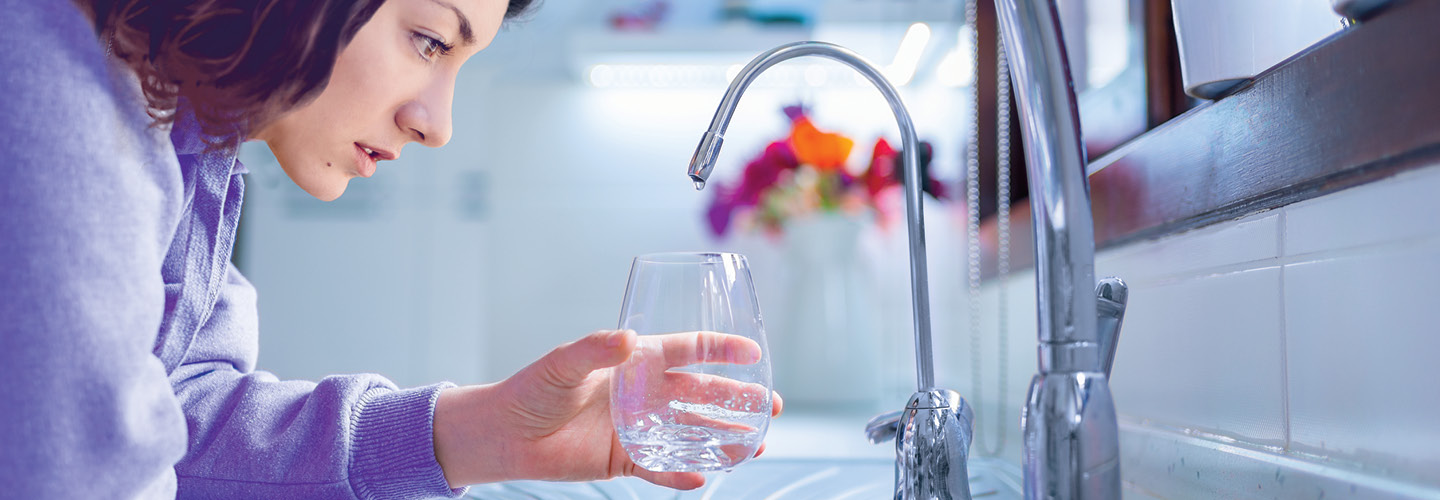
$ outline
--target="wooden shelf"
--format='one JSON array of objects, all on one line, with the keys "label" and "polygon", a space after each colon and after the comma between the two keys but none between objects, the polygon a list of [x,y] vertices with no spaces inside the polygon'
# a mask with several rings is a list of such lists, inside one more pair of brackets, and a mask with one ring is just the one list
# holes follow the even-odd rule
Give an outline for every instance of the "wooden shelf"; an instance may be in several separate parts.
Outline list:
[{"label": "wooden shelf", "polygon": [[[1398,1],[1372,19],[1337,34],[1260,75],[1242,89],[1218,101],[1206,103],[1122,145],[1089,165],[1097,248],[1106,248],[1163,236],[1245,216],[1391,176],[1409,169],[1440,164],[1440,49],[1440,30],[1432,24],[1440,15],[1440,2],[1428,0]],[[1018,201],[1012,215],[1012,269],[1034,265],[1028,202]],[[992,217],[982,228],[983,266],[993,276],[995,223]]]},{"label": "wooden shelf", "polygon": [[1367,22],[1341,32],[1254,79],[1248,86],[1223,99],[1196,108],[1118,148],[1090,165],[1092,198],[1096,222],[1097,247],[1112,246],[1177,232],[1281,206],[1440,161],[1440,75],[1440,32],[1432,22],[1440,17],[1440,1],[1414,0],[1400,2]]}]

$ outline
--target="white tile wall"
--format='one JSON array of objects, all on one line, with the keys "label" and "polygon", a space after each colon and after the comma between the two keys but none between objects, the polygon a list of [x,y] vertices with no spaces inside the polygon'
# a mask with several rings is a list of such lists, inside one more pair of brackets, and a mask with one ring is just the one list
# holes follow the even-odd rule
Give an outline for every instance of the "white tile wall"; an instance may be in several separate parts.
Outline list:
[{"label": "white tile wall", "polygon": [[1203,277],[1158,286],[1136,287],[1131,293],[1111,381],[1118,412],[1180,427],[1220,433],[1258,443],[1280,446],[1284,441],[1284,399],[1279,285],[1281,273],[1277,266]]},{"label": "white tile wall", "polygon": [[1440,350],[1440,288],[1440,196],[1440,168],[1431,167],[1287,207],[1284,242],[1290,264],[1285,271],[1287,339],[1293,450],[1349,461],[1380,474],[1436,486],[1440,484],[1440,387],[1440,374],[1431,369]]},{"label": "white tile wall", "polygon": [[[1278,280],[1279,215],[1267,212],[1158,240],[1110,250],[1097,254],[1096,276],[1121,276],[1131,288],[1131,303],[1117,353],[1115,387],[1118,409],[1145,418],[1217,432],[1239,427],[1252,439],[1278,445],[1283,439],[1282,373],[1280,364]],[[962,381],[951,385],[967,397],[977,411],[977,433],[983,432],[993,447],[1003,426],[1007,436],[1002,458],[1020,461],[1019,409],[1036,368],[1035,276],[1031,270],[1015,273],[1004,282],[1008,298],[1006,384],[1005,394],[998,394],[999,346],[996,340],[999,281],[986,284],[982,299],[980,364],[984,379],[978,393],[971,379],[972,352],[966,319],[949,363],[950,377]],[[1220,384],[1201,378],[1198,372],[1209,369],[1216,359],[1227,359]],[[1172,383],[1207,394],[1204,399],[1187,398]],[[1194,296],[1206,306],[1195,310],[1185,303]],[[1177,372],[1176,380],[1149,374]],[[1271,269],[1257,273],[1241,273],[1262,265]],[[1235,309],[1235,314],[1214,314],[1220,308]],[[1228,360],[1232,351],[1244,354],[1240,360]],[[1015,231],[1030,231],[1021,221]],[[1003,416],[996,408],[1004,403]]]},{"label": "white tile wall", "polygon": [[[1369,469],[1440,486],[1440,363],[1440,265],[1440,238],[1391,244],[1361,253],[1312,260],[1285,267],[1287,337],[1292,435],[1294,450],[1356,462]],[[1377,230],[1357,234],[1357,240],[1369,239]],[[1331,238],[1330,243],[1341,244],[1344,238]]]},{"label": "white tile wall", "polygon": [[1097,277],[1119,276],[1132,286],[1200,273],[1206,273],[1244,263],[1254,263],[1276,258],[1280,251],[1277,235],[1280,217],[1275,211],[1267,211],[1234,221],[1209,226],[1158,240],[1107,251],[1097,256],[1096,269]]},{"label": "white tile wall", "polygon": [[[1192,436],[1207,436],[1257,457],[1273,455],[1279,463],[1316,465],[1293,477],[1329,478],[1330,485],[1352,481],[1375,487],[1377,498],[1440,498],[1440,347],[1440,179],[1440,166],[1416,170],[1278,209],[1164,238],[1108,250],[1097,255],[1097,276],[1120,275],[1132,288],[1112,381],[1118,411],[1131,422]],[[1010,379],[1027,381],[1034,371],[1033,276],[1012,276],[1011,281],[1027,290],[1029,304],[1012,304],[1009,322],[1031,325],[1010,332],[1009,345],[1030,362],[1010,363]],[[1140,466],[1142,476],[1127,477],[1127,498],[1166,490],[1183,498],[1203,498],[1219,484],[1206,479],[1183,482]],[[1305,489],[1279,482],[1265,486],[1291,495]],[[993,283],[984,292],[987,311],[994,308],[996,290]],[[1008,390],[1011,407],[1026,392],[1023,384]],[[1003,456],[1018,458],[1019,444],[1012,441]],[[997,398],[986,394],[976,407],[994,405]],[[982,318],[985,330],[993,333],[995,320]],[[997,366],[986,357],[987,377]]]},{"label": "white tile wall", "polygon": [[1286,207],[1285,236],[1285,250],[1288,255],[1299,255],[1326,250],[1402,241],[1440,234],[1440,168],[1433,167],[1404,173],[1373,184],[1346,190]]}]

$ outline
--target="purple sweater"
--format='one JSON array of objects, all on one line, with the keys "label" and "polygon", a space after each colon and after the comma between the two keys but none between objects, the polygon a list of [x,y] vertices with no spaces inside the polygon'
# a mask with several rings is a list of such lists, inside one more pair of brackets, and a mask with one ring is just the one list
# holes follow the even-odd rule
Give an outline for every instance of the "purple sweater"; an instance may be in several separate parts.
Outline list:
[{"label": "purple sweater", "polygon": [[441,385],[402,390],[377,375],[336,376],[315,382],[284,381],[254,369],[258,351],[256,291],[229,262],[240,212],[244,170],[235,157],[236,141],[218,151],[206,152],[196,122],[184,112],[172,129],[152,128],[134,74],[107,58],[86,20],[68,0],[0,0],[0,211],[0,490],[6,498],[421,498],[462,494],[448,487],[433,452],[433,410]]}]

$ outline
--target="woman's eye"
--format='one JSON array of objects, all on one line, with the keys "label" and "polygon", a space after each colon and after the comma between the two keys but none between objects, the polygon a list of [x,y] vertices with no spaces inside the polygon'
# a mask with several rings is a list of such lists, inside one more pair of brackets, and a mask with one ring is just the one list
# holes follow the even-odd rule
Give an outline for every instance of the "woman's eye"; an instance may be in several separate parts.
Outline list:
[{"label": "woman's eye", "polygon": [[417,32],[412,34],[412,38],[421,58],[427,61],[432,61],[437,55],[445,55],[451,52],[452,47],[434,37]]}]

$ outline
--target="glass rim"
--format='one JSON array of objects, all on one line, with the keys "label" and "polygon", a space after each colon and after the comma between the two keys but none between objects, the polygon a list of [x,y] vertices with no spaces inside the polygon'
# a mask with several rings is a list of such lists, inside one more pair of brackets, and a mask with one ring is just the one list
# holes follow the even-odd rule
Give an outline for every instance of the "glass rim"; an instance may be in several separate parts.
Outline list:
[{"label": "glass rim", "polygon": [[633,259],[637,263],[668,264],[702,264],[716,261],[735,260],[748,262],[743,254],[729,252],[707,251],[678,251],[676,252],[657,252],[638,255]]}]

